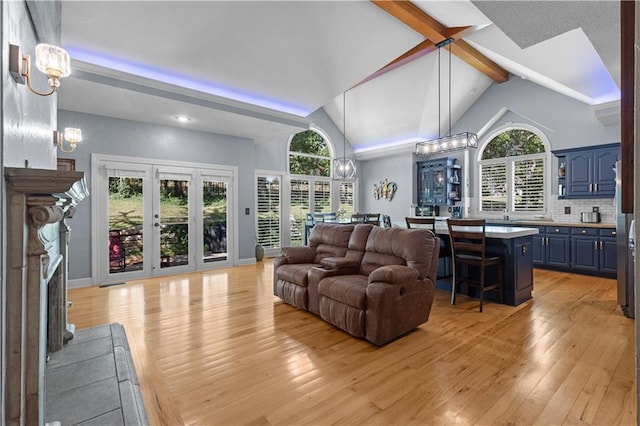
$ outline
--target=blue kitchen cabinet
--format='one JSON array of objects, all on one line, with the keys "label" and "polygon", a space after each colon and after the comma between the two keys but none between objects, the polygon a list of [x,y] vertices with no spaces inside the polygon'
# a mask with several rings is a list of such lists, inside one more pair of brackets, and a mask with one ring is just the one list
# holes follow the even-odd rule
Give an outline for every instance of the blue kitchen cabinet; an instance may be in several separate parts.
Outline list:
[{"label": "blue kitchen cabinet", "polygon": [[556,227],[546,226],[540,226],[539,234],[532,236],[532,255],[534,266],[553,267],[559,269],[565,269],[569,268],[571,259],[570,228],[560,226]]},{"label": "blue kitchen cabinet", "polygon": [[615,229],[601,229],[599,234],[600,238],[599,244],[600,254],[599,265],[600,271],[609,275],[616,276],[617,272],[617,248],[616,246],[617,242]]},{"label": "blue kitchen cabinet", "polygon": [[615,164],[620,158],[620,144],[609,144],[593,148],[584,148],[556,151],[554,153],[562,164],[566,166],[566,170],[562,169],[562,176],[558,176],[559,190],[559,197],[564,198],[613,198],[615,194],[615,173],[614,168]]},{"label": "blue kitchen cabinet", "polygon": [[606,276],[615,277],[617,270],[616,233],[615,229],[605,228],[601,229],[593,228],[572,228],[572,240],[573,268],[582,272],[589,272]]},{"label": "blue kitchen cabinet", "polygon": [[417,199],[419,207],[430,206],[442,206],[453,205],[461,199],[461,167],[455,164],[456,158],[443,158],[439,159],[417,162]]}]

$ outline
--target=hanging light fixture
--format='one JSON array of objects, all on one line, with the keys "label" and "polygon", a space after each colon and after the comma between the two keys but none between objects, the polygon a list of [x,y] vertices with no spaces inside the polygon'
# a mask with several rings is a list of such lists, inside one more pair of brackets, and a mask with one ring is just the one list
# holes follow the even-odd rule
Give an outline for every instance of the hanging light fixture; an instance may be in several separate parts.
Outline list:
[{"label": "hanging light fixture", "polygon": [[[441,109],[441,98],[440,93],[441,89],[440,78],[441,71],[440,56],[440,49],[454,42],[454,38],[449,38],[435,45],[438,49],[438,138],[416,143],[415,154],[421,157],[429,157],[438,154],[466,150],[472,148],[477,148],[477,134],[469,132],[464,132],[451,135],[451,117],[452,119],[451,109],[451,51],[449,51],[449,74],[448,85],[449,91],[448,95],[449,109],[448,113],[449,125],[449,130],[447,136],[442,136],[440,127],[441,123],[440,115]],[[454,48],[451,45],[450,49]]]},{"label": "hanging light fixture", "polygon": [[356,164],[354,159],[346,156],[346,92],[343,92],[343,157],[334,159],[333,172],[333,178],[336,180],[341,180],[354,179],[356,176]]}]

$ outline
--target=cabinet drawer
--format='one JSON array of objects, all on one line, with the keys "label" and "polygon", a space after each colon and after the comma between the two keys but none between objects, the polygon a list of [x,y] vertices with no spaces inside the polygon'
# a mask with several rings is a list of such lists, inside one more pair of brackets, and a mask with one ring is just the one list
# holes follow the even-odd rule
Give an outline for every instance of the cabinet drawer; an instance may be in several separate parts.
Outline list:
[{"label": "cabinet drawer", "polygon": [[[548,226],[543,230],[548,234],[570,234],[570,229],[569,227],[557,226]],[[541,229],[542,233],[543,229]]]},{"label": "cabinet drawer", "polygon": [[599,236],[604,237],[609,237],[616,238],[617,234],[616,229],[610,228],[606,228],[608,229],[599,229]]},{"label": "cabinet drawer", "polygon": [[594,236],[598,236],[599,234],[599,229],[595,228],[572,228],[571,230],[571,234],[574,235]]}]

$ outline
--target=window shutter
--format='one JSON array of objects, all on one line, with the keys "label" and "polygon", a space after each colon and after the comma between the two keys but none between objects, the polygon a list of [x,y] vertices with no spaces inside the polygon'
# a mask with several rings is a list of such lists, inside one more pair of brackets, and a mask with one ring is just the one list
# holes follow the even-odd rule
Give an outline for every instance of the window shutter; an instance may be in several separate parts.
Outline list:
[{"label": "window shutter", "polygon": [[497,163],[493,164],[484,164],[480,166],[481,186],[481,211],[503,211],[507,206],[507,186],[506,163]]},{"label": "window shutter", "polygon": [[544,161],[540,158],[535,159],[517,160],[513,162],[513,177],[514,181],[513,188],[514,211],[530,212],[544,210]]},{"label": "window shutter", "polygon": [[351,217],[352,214],[355,213],[354,208],[354,182],[340,182],[339,191],[339,210],[343,211],[342,217],[347,218]]},{"label": "window shutter", "polygon": [[327,213],[331,211],[331,181],[316,180],[314,183],[314,213]]},{"label": "window shutter", "polygon": [[279,177],[257,176],[257,235],[258,243],[266,249],[281,247],[281,225],[280,221],[281,215],[281,185]]},{"label": "window shutter", "polygon": [[302,245],[304,240],[303,239],[306,215],[310,210],[310,181],[305,179],[292,179],[290,196],[291,212],[290,224],[291,230],[291,245]]}]

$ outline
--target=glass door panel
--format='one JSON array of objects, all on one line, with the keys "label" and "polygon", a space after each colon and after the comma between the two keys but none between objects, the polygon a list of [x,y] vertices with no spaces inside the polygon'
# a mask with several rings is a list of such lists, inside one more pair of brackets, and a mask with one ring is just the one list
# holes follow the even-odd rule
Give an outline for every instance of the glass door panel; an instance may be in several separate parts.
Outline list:
[{"label": "glass door panel", "polygon": [[189,263],[189,181],[185,180],[160,179],[160,215],[159,219],[160,235],[160,249],[161,257],[160,268],[166,268],[190,264]]},{"label": "glass door panel", "polygon": [[108,244],[109,270],[110,274],[143,270],[145,261],[144,250],[144,229],[143,225],[144,209],[143,199],[144,195],[143,178],[132,177],[110,176],[108,180],[108,221],[109,225],[108,234]]},{"label": "glass door panel", "polygon": [[228,261],[228,178],[221,177],[219,178],[202,176],[202,203],[201,218],[203,225],[203,236],[202,245],[203,249],[202,260],[203,264]]},{"label": "glass door panel", "polygon": [[195,257],[194,252],[195,230],[190,218],[190,213],[194,211],[192,189],[192,170],[172,167],[154,167],[155,174],[154,191],[154,213],[153,217],[154,233],[154,275],[172,274],[195,271]]}]

